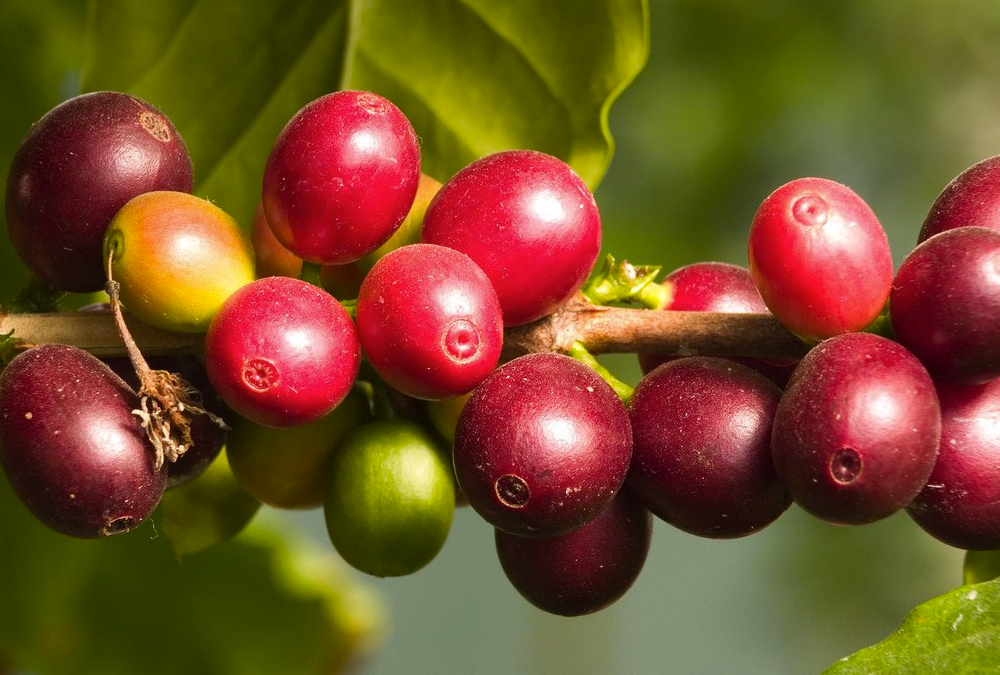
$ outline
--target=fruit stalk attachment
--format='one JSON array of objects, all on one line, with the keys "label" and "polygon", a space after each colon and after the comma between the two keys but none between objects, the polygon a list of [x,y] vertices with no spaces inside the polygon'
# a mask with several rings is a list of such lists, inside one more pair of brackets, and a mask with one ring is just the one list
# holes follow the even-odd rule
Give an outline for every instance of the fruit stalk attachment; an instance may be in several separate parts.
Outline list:
[{"label": "fruit stalk attachment", "polygon": [[191,420],[194,415],[204,415],[224,429],[228,427],[222,419],[206,410],[202,405],[200,393],[178,375],[165,370],[155,370],[151,368],[133,339],[125,322],[119,298],[119,283],[113,279],[112,269],[116,247],[111,245],[106,266],[106,289],[117,330],[140,383],[138,393],[141,407],[132,411],[141,421],[143,427],[156,453],[156,469],[162,468],[165,459],[171,462],[177,461],[192,446]]}]

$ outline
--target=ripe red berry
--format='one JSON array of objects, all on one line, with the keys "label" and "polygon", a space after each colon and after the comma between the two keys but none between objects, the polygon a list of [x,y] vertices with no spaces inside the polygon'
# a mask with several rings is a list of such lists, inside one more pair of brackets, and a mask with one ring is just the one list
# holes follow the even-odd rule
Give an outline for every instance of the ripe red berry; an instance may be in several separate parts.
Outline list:
[{"label": "ripe red berry", "polygon": [[276,427],[289,426],[311,422],[331,411],[349,392],[359,369],[360,353],[355,327],[343,307],[328,293],[304,281],[280,276],[260,279],[241,288],[229,297],[211,323],[205,338],[204,350],[206,371],[217,394],[236,412],[261,425]]},{"label": "ripe red berry", "polygon": [[918,244],[941,232],[959,227],[970,226],[979,226],[1000,231],[1000,154],[983,160],[965,169],[948,184],[934,201],[920,231]]},{"label": "ripe red berry", "polygon": [[411,396],[426,399],[442,399],[468,393],[496,367],[503,343],[503,323],[499,303],[489,279],[470,258],[456,250],[430,244],[411,244],[390,252],[377,262],[365,278],[359,293],[356,317],[363,352],[376,371],[393,387]]},{"label": "ripe red berry", "polygon": [[888,299],[893,273],[893,262],[886,235],[871,208],[855,193],[844,185],[822,178],[801,178],[783,185],[764,200],[754,217],[750,231],[748,251],[751,274],[767,307],[791,331],[805,338],[819,340],[838,334],[863,329],[879,315]]},{"label": "ripe red berry", "polygon": [[511,150],[484,157],[468,165],[452,177],[437,194],[425,214],[422,241],[458,249],[473,259],[486,274],[496,290],[503,311],[504,323],[509,326],[528,323],[551,313],[581,288],[597,259],[601,243],[601,224],[596,202],[581,178],[564,162],[547,154],[526,150]]},{"label": "ripe red berry", "polygon": [[420,176],[420,151],[417,137],[409,121],[397,107],[386,99],[373,93],[360,91],[338,91],[321,97],[304,106],[288,123],[277,138],[265,167],[262,196],[266,219],[279,243],[296,255],[310,262],[329,264],[349,263],[360,258],[383,244],[401,224],[414,200]]}]

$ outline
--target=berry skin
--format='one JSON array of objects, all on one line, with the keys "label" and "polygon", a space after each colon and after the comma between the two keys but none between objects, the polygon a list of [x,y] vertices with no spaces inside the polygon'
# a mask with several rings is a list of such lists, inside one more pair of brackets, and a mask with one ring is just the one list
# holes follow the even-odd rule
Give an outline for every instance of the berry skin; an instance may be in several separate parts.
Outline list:
[{"label": "berry skin", "polygon": [[324,503],[324,514],[328,532],[334,546],[348,563],[366,573],[382,577],[407,575],[417,571],[429,563],[443,547],[450,529],[455,506],[454,480],[447,456],[420,425],[406,420],[379,420],[358,427],[338,447],[331,460],[328,491]]},{"label": "berry skin", "polygon": [[131,313],[150,324],[166,330],[180,332],[204,332],[224,301],[235,291],[255,279],[253,250],[236,222],[227,213],[208,201],[184,192],[148,192],[130,200],[116,215],[109,225],[104,240],[105,261],[113,249],[112,276],[120,285],[120,298]]},{"label": "berry skin", "polygon": [[893,262],[887,238],[876,216],[865,202],[847,186],[822,178],[801,178],[783,185],[765,199],[754,216],[749,235],[748,255],[751,275],[767,307],[789,330],[806,339],[819,340],[846,332],[861,330],[878,317],[888,299],[893,273]]},{"label": "berry skin", "polygon": [[155,453],[133,411],[139,407],[138,396],[105,364],[80,348],[48,343],[17,355],[0,375],[0,462],[16,494],[32,514],[55,531],[81,538],[105,537],[129,531],[148,517],[159,502],[166,486],[166,468],[155,469]]},{"label": "berry skin", "polygon": [[295,114],[278,136],[265,167],[262,196],[266,218],[279,243],[306,261],[323,264],[341,264],[355,261],[382,245],[402,223],[414,200],[420,176],[420,151],[417,136],[405,115],[387,99],[372,93],[359,91],[337,91],[312,101]]},{"label": "berry skin", "polygon": [[931,378],[917,359],[902,346],[890,340],[868,333],[849,333],[824,340],[801,360],[779,402],[772,432],[772,450],[776,471],[788,488],[794,501],[818,518],[837,524],[861,524],[885,518],[907,505],[925,485],[937,458],[941,427],[940,408]]},{"label": "berry skin", "polygon": [[774,467],[770,447],[771,426],[781,393],[777,386],[757,371],[725,359],[710,357],[688,357],[663,364],[640,380],[630,404],[634,445],[627,485],[660,518],[689,533],[712,538],[732,538],[750,534],[773,522],[792,502]]},{"label": "berry skin", "polygon": [[185,144],[167,116],[145,101],[123,93],[106,91],[79,95],[55,107],[34,124],[17,149],[7,177],[6,214],[8,233],[18,255],[39,278],[55,287],[76,293],[104,290],[105,276],[102,243],[107,224],[126,202],[143,193],[161,190],[191,192],[194,170]]},{"label": "berry skin", "polygon": [[360,366],[360,354],[355,327],[346,312],[332,296],[309,283],[286,277],[266,277],[242,287],[227,300],[213,320],[206,335],[204,350],[206,370],[214,388],[230,408],[259,425],[275,427],[292,426],[313,421],[332,411],[350,391]]},{"label": "berry skin", "polygon": [[487,156],[471,163],[454,175],[440,190],[428,209],[424,220],[423,241],[457,249],[472,258],[486,274],[497,291],[506,326],[525,324],[550,314],[580,289],[596,262],[601,244],[601,226],[598,208],[590,191],[571,167],[555,157],[531,150],[510,150]]},{"label": "berry skin", "polygon": [[942,424],[940,452],[927,484],[906,509],[914,521],[935,538],[961,549],[988,550],[1000,548],[1000,417],[1000,378],[995,378],[984,384],[965,386],[936,383],[941,406]]},{"label": "berry skin", "polygon": [[961,227],[942,232],[918,245],[905,259],[897,272],[890,299],[890,318],[896,339],[914,353],[936,379],[958,384],[977,384],[1000,375],[1000,232],[980,227]]},{"label": "berry skin", "polygon": [[563,534],[583,525],[599,513],[623,484],[632,451],[632,437],[627,410],[609,385],[591,368],[565,355],[539,353],[519,357],[500,366],[474,390],[459,418],[454,445],[454,463],[457,480],[470,505],[493,526],[519,536],[547,537]]},{"label": "berry skin", "polygon": [[598,515],[582,527],[563,535],[549,538],[532,538],[520,537],[496,529],[495,542],[499,560],[508,579],[524,598],[542,610],[564,616],[579,616],[603,609],[615,602],[631,587],[645,563],[652,534],[652,517],[642,502],[623,489]]},{"label": "berry skin", "polygon": [[456,250],[430,244],[412,244],[392,251],[379,260],[365,278],[358,295],[357,326],[363,352],[377,372],[393,387],[413,397],[425,399],[449,398],[469,392],[491,372],[499,360],[503,339],[503,322],[497,297],[487,277],[471,259]]},{"label": "berry skin", "polygon": [[935,200],[924,222],[918,237],[918,244],[941,232],[959,227],[970,226],[981,226],[1000,232],[1000,154],[983,160],[964,170],[949,183]]}]

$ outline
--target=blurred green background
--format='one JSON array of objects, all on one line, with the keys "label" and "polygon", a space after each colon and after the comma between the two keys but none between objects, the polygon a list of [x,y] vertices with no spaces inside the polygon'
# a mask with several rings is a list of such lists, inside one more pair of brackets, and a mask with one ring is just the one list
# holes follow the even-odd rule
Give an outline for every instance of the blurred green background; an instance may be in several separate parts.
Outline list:
[{"label": "blurred green background", "polygon": [[[927,208],[944,185],[964,167],[1000,151],[1000,4],[994,0],[822,1],[651,0],[651,50],[647,67],[611,110],[611,128],[618,150],[596,195],[604,217],[606,250],[637,263],[661,264],[668,270],[700,259],[745,263],[745,236],[756,207],[770,191],[796,176],[817,175],[845,182],[869,202],[887,230],[898,263],[912,246]],[[817,522],[794,507],[773,526],[747,539],[724,542],[701,540],[658,523],[646,569],[628,595],[607,611],[579,619],[553,618],[531,608],[507,583],[494,556],[491,530],[469,509],[459,509],[450,540],[435,563],[410,578],[360,581],[379,592],[390,618],[382,647],[358,672],[524,674],[650,673],[776,675],[817,673],[840,657],[886,636],[914,605],[961,583],[961,553],[931,540],[903,515],[861,528],[837,528]],[[56,103],[77,91],[84,54],[85,3],[81,0],[0,1],[0,161],[5,167],[28,126]],[[267,510],[263,517],[269,524],[325,541],[321,513],[287,515]],[[0,275],[4,297],[19,288],[27,274],[6,246],[1,248]],[[624,379],[635,381],[639,373],[630,357],[606,359]],[[150,660],[156,660],[159,641],[117,634],[108,641],[148,640]],[[0,587],[0,615],[10,602],[8,578]],[[19,553],[0,542],[0,558],[9,561]],[[59,606],[58,595],[48,598],[52,612]]]}]

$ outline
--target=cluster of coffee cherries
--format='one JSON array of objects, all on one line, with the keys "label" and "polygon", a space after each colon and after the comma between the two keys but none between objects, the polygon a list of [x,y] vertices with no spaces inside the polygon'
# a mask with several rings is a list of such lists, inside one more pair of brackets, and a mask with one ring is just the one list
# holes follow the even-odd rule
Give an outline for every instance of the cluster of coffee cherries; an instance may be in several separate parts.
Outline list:
[{"label": "cluster of coffee cherries", "polygon": [[[270,150],[250,237],[213,203],[192,195],[193,163],[167,116],[140,99],[116,92],[91,93],[63,102],[33,126],[17,151],[7,180],[6,221],[14,249],[42,282],[67,292],[108,291],[135,318],[167,331],[205,334],[202,354],[150,357],[157,373],[179,373],[182,392],[199,391],[162,415],[152,408],[149,373],[132,359],[99,359],[70,345],[40,345],[21,352],[0,373],[0,463],[19,498],[48,527],[76,537],[101,537],[128,531],[150,515],[166,490],[199,476],[223,451],[237,481],[260,502],[281,508],[323,508],[330,539],[346,561],[365,572],[385,577],[413,573],[434,558],[445,542],[456,503],[467,503],[496,529],[496,547],[504,572],[523,596],[546,611],[573,616],[603,609],[627,591],[645,563],[654,515],[689,533],[722,539],[748,535],[776,520],[793,502],[830,523],[862,525],[905,508],[930,534],[962,548],[1000,548],[1000,216],[1000,160],[987,160],[958,176],[938,199],[911,254],[895,274],[886,236],[871,209],[846,186],[816,177],[792,181],[765,198],[749,229],[749,267],[701,262],[672,272],[663,280],[655,310],[771,314],[810,347],[802,360],[640,354],[644,377],[630,393],[577,345],[571,353],[503,354],[505,330],[541,321],[579,299],[602,247],[599,211],[585,183],[561,160],[534,150],[508,150],[481,157],[441,183],[421,172],[420,144],[410,122],[391,101],[367,91],[338,91],[312,101],[291,118]],[[185,429],[178,444],[168,428],[176,416]]]}]

